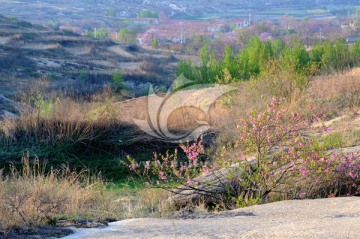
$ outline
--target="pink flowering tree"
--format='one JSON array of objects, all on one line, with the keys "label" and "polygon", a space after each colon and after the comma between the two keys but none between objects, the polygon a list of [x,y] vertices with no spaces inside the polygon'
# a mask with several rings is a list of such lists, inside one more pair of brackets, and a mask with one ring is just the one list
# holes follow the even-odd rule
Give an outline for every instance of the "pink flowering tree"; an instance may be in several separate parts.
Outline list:
[{"label": "pink flowering tree", "polygon": [[[293,178],[300,176],[307,177],[312,170],[315,163],[324,155],[314,146],[313,141],[308,135],[312,123],[321,119],[324,115],[313,114],[305,116],[301,114],[290,111],[284,106],[283,101],[273,98],[265,111],[261,113],[254,112],[248,119],[242,121],[240,127],[240,139],[237,145],[243,149],[243,154],[241,158],[241,168],[246,176],[240,179],[245,180],[245,184],[249,189],[244,199],[255,198],[263,200],[268,194],[282,186],[288,187]],[[249,155],[254,156],[250,161],[245,155]]]},{"label": "pink flowering tree", "polygon": [[[359,193],[360,169],[359,154],[344,155],[326,151],[318,146],[313,136],[314,129],[324,131],[330,130],[322,126],[317,128],[312,127],[313,123],[325,118],[324,114],[316,113],[309,107],[306,114],[296,113],[286,107],[283,100],[273,98],[265,110],[259,113],[254,112],[238,124],[239,138],[236,144],[228,147],[223,147],[223,151],[236,151],[241,153],[236,155],[235,159],[231,160],[224,154],[215,162],[210,163],[203,160],[205,153],[201,138],[190,144],[179,146],[186,156],[186,159],[179,159],[177,150],[172,154],[167,153],[163,155],[155,153],[153,158],[147,162],[138,163],[129,156],[128,161],[130,170],[145,178],[154,185],[168,189],[175,187],[164,186],[164,183],[175,182],[177,187],[180,183],[194,191],[198,190],[214,198],[220,198],[212,192],[199,187],[197,183],[192,183],[193,178],[202,174],[213,174],[212,184],[221,185],[227,195],[220,197],[233,204],[247,205],[266,200],[267,196],[273,192],[285,192],[298,186],[300,181],[313,180],[330,185],[335,181],[342,185],[339,190],[346,190],[349,195]],[[307,192],[300,192],[300,197],[307,197]],[[221,168],[230,170],[217,170]]]},{"label": "pink flowering tree", "polygon": [[323,179],[323,187],[328,189],[330,196],[345,195],[349,196],[356,195],[360,195],[360,152],[346,153],[339,153],[335,152],[330,154],[325,158],[321,158],[318,166],[318,170],[314,173],[316,180]]},{"label": "pink flowering tree", "polygon": [[[271,192],[280,192],[287,193],[299,185],[299,182],[312,180],[323,184],[328,190],[332,190],[336,194],[340,194],[339,190],[346,190],[350,196],[359,192],[360,165],[358,153],[345,155],[327,151],[319,147],[314,136],[314,131],[326,132],[330,129],[323,126],[316,127],[312,127],[313,123],[323,119],[327,116],[321,113],[315,113],[310,106],[307,114],[302,114],[291,111],[284,105],[284,101],[273,98],[265,111],[260,113],[255,112],[246,119],[242,120],[238,127],[240,132],[240,138],[235,147],[242,152],[235,160],[236,166],[239,173],[231,179],[237,186],[238,198],[236,199],[245,204],[251,201],[264,201]],[[341,185],[337,190],[330,185],[336,181],[342,181],[337,183]],[[306,193],[301,195],[307,197]]]},{"label": "pink flowering tree", "polygon": [[180,148],[186,156],[185,158],[180,158],[177,149],[171,155],[168,150],[165,154],[154,153],[153,157],[151,160],[139,163],[130,157],[128,157],[128,163],[129,169],[152,184],[158,187],[165,187],[164,184],[169,185],[169,183],[173,183],[187,185],[191,185],[191,179],[201,174],[206,174],[210,173],[210,168],[212,165],[204,160],[205,155],[202,137],[200,137],[192,143],[182,144],[181,143]]}]

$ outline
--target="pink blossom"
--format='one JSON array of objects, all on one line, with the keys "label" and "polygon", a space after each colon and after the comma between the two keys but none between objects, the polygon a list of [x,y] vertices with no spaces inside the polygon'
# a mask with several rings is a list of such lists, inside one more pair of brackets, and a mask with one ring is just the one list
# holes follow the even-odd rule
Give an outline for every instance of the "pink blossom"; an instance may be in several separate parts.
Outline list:
[{"label": "pink blossom", "polygon": [[209,168],[206,166],[204,166],[202,170],[204,174],[209,174],[211,172]]},{"label": "pink blossom", "polygon": [[324,131],[325,133],[329,133],[333,131],[333,128],[329,127],[325,127]]},{"label": "pink blossom", "polygon": [[358,178],[358,174],[356,173],[350,172],[349,175],[352,179],[357,179]]},{"label": "pink blossom", "polygon": [[167,178],[164,173],[165,172],[160,171],[159,174],[159,178],[164,181],[168,180],[167,179]]},{"label": "pink blossom", "polygon": [[129,167],[131,171],[135,171],[137,167],[135,163],[133,163],[135,162],[131,163]]},{"label": "pink blossom", "polygon": [[305,192],[301,192],[300,191],[299,196],[301,199],[305,199],[307,195]]},{"label": "pink blossom", "polygon": [[146,161],[145,169],[146,167],[146,169],[150,169],[150,161]]},{"label": "pink blossom", "polygon": [[301,167],[300,170],[301,173],[303,177],[307,177],[309,175],[309,171]]},{"label": "pink blossom", "polygon": [[191,177],[187,177],[187,185],[191,185],[192,183],[191,179],[189,178]]}]

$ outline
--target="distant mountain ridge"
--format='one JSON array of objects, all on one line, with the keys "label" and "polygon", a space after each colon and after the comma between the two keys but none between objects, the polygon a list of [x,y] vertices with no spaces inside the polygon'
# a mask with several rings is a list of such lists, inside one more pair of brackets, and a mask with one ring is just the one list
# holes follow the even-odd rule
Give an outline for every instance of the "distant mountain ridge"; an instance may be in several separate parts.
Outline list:
[{"label": "distant mountain ridge", "polygon": [[67,21],[72,20],[87,21],[90,19],[100,25],[104,25],[108,24],[106,19],[121,18],[132,18],[137,17],[139,12],[144,9],[148,9],[160,12],[162,12],[169,17],[181,18],[182,17],[207,17],[212,16],[229,17],[233,17],[235,13],[241,11],[272,10],[280,7],[289,10],[295,11],[302,8],[315,9],[323,9],[337,7],[341,8],[360,5],[358,1],[354,0],[305,0],[301,1],[295,0],[202,0],[185,0],[181,1],[171,0],[135,0],[131,1],[123,0],[79,0],[75,1],[61,0],[57,1],[53,0],[33,1],[21,0],[15,1],[11,1],[0,0],[1,7],[0,14],[13,15],[22,19],[38,23],[46,23],[52,21]]}]

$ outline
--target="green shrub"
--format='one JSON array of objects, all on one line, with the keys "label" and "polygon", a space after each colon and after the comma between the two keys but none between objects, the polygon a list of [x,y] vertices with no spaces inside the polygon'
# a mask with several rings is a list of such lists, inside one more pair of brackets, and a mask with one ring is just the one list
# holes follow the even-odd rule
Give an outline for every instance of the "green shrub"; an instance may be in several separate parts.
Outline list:
[{"label": "green shrub", "polygon": [[138,17],[141,18],[158,18],[158,13],[156,12],[145,9],[146,10],[142,10],[139,14]]},{"label": "green shrub", "polygon": [[334,132],[336,133],[331,133],[326,135],[322,137],[321,141],[322,143],[322,147],[325,149],[331,149],[343,147],[344,143],[343,136],[340,134],[342,133]]},{"label": "green shrub", "polygon": [[127,86],[124,80],[124,78],[122,72],[118,71],[112,74],[112,86],[115,91],[119,91],[123,89],[127,89]]},{"label": "green shrub", "polygon": [[59,100],[57,97],[55,100],[46,100],[39,92],[38,94],[34,99],[34,106],[38,111],[38,116],[46,118],[51,116],[53,112],[54,108],[54,107]]},{"label": "green shrub", "polygon": [[137,35],[135,31],[127,28],[122,28],[118,33],[118,40],[123,43],[128,44],[138,43],[136,37]]}]

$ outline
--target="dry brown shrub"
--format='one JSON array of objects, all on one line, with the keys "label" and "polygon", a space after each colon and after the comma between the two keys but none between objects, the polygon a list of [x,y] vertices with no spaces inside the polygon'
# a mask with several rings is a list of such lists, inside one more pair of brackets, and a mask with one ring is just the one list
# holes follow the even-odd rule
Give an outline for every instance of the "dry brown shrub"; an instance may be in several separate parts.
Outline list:
[{"label": "dry brown shrub", "polygon": [[72,171],[67,167],[58,170],[52,169],[46,173],[45,166],[36,159],[31,163],[29,157],[25,156],[22,160],[22,169],[19,170],[12,166],[9,175],[1,175],[0,184],[0,229],[7,230],[17,226],[36,226],[45,224],[50,221],[63,216],[88,216],[99,219],[107,217],[115,217],[118,212],[118,207],[114,202],[113,194],[107,191],[101,179],[94,177],[90,177],[87,171],[78,172]]},{"label": "dry brown shrub", "polygon": [[131,218],[148,217],[160,217],[170,215],[175,209],[171,200],[169,200],[171,193],[161,189],[149,188],[139,188],[135,191],[124,186],[120,191],[109,188],[99,176],[91,176],[89,172],[85,170],[80,172],[72,171],[69,167],[65,166],[59,169],[55,169],[45,170],[46,165],[40,163],[37,158],[31,163],[28,155],[22,158],[22,168],[18,169],[12,166],[8,174],[4,175],[2,170],[0,170],[0,231],[9,231],[12,229],[20,227],[34,227],[51,223],[60,218],[85,218],[99,220],[105,220],[108,218],[119,220]]},{"label": "dry brown shrub", "polygon": [[318,108],[324,108],[327,112],[331,112],[336,115],[349,112],[355,115],[359,113],[360,107],[360,76],[354,76],[352,73],[348,74],[339,74],[327,76],[322,76],[318,77],[313,81],[309,92],[311,97],[314,101],[318,103]]}]

